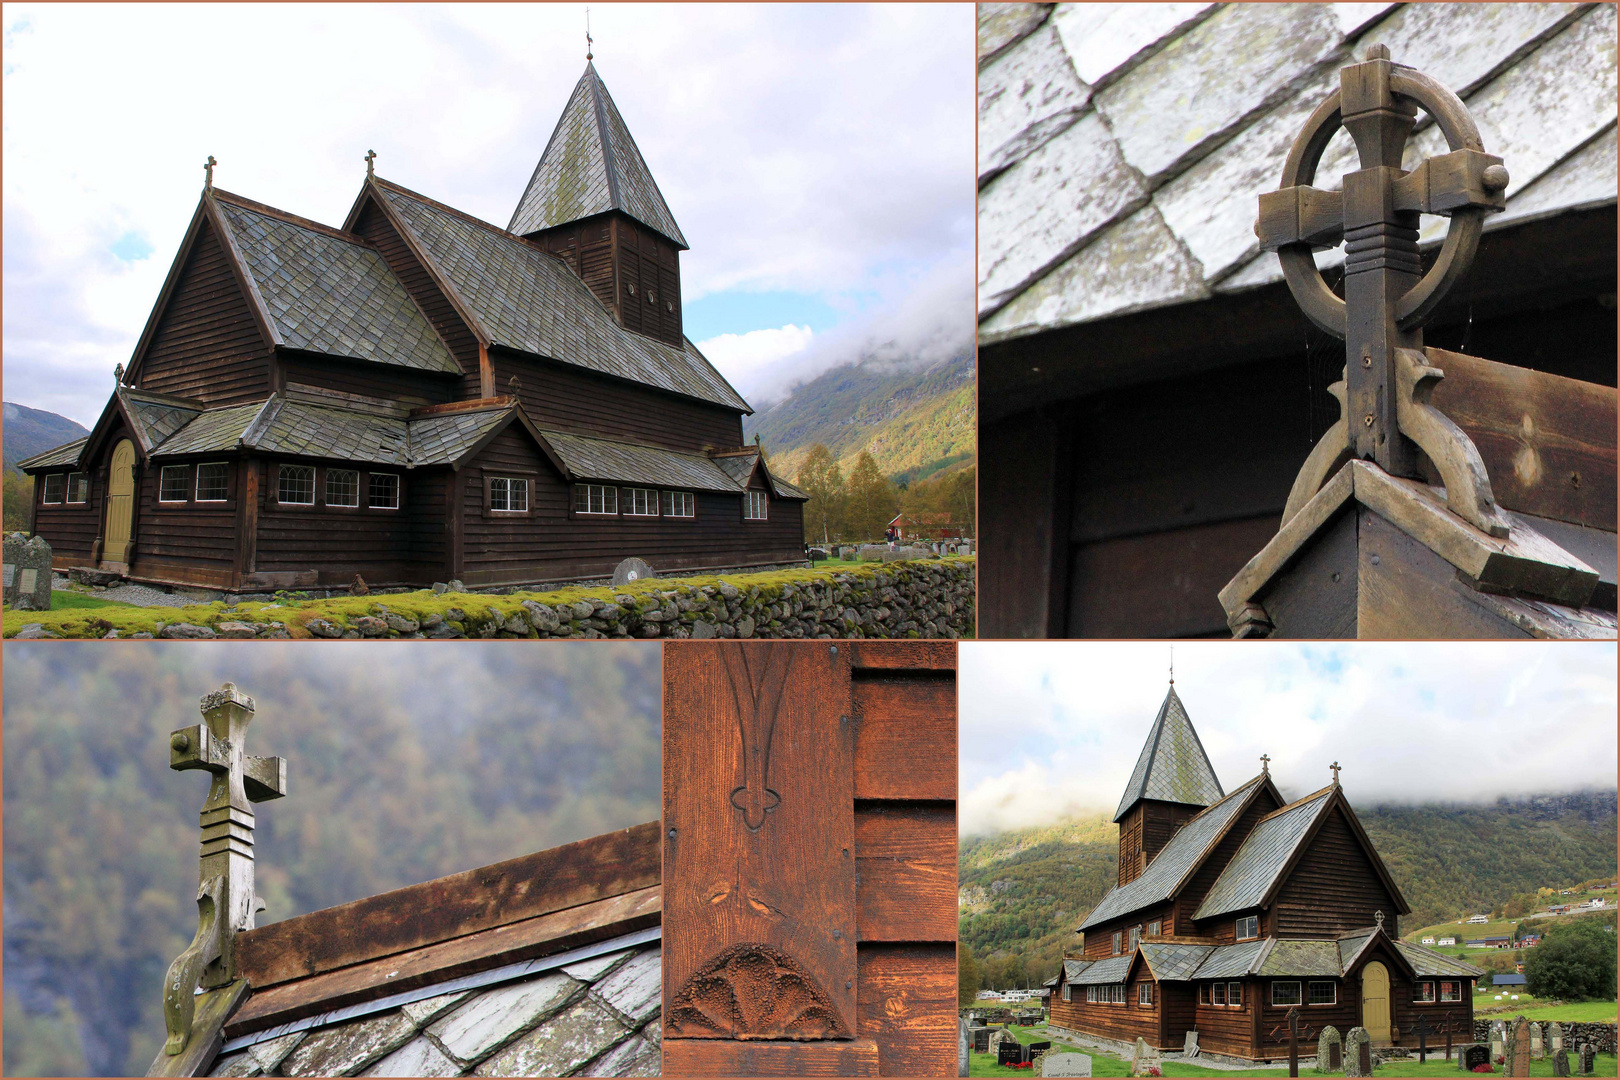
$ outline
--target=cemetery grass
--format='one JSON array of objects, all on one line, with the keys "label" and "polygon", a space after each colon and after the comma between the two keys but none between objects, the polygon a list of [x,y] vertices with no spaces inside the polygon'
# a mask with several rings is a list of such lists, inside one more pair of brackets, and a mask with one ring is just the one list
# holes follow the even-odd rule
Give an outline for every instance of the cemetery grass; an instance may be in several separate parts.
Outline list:
[{"label": "cemetery grass", "polygon": [[[53,589],[50,611],[94,609],[99,608],[119,608],[130,609],[136,606],[106,599],[94,595],[63,589]],[[5,609],[8,615],[15,613],[19,616],[29,614],[25,612],[16,612],[10,607]]]}]

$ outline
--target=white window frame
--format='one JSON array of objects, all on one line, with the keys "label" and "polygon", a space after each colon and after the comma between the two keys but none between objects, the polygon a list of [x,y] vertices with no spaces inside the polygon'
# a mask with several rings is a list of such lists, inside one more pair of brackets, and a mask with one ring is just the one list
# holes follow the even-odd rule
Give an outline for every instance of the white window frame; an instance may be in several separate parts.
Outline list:
[{"label": "white window frame", "polygon": [[[1462,1001],[1461,992],[1461,980],[1441,980],[1439,986],[1439,1002],[1458,1002]],[[1447,996],[1447,986],[1455,988],[1451,996]]]},{"label": "white window frame", "polygon": [[1140,941],[1142,927],[1137,926],[1130,929],[1127,940],[1127,951],[1134,951],[1137,947]]},{"label": "white window frame", "polygon": [[1153,1001],[1152,986],[1152,982],[1142,982],[1138,984],[1138,992],[1137,1001],[1138,1005],[1152,1006]]},{"label": "white window frame", "polygon": [[[489,485],[490,512],[494,513],[515,514],[525,514],[529,512],[529,480],[525,477],[495,476],[490,478]],[[501,496],[506,506],[496,506],[497,491],[501,491]],[[520,495],[522,505],[515,505],[519,500]]]},{"label": "white window frame", "polygon": [[751,489],[745,492],[744,511],[744,520],[757,521],[768,520],[768,496],[766,492]]},{"label": "white window frame", "polygon": [[[1270,1004],[1274,1007],[1296,1006],[1302,1004],[1303,999],[1302,984],[1296,980],[1282,981],[1274,980],[1271,984]],[[1293,999],[1289,1001],[1278,1001],[1278,987],[1293,987]]]},{"label": "white window frame", "polygon": [[[66,475],[64,497],[66,505],[84,505],[88,502],[89,474],[85,472],[71,472]],[[80,498],[74,498],[75,485],[75,478],[79,483]]]},{"label": "white window frame", "polygon": [[[613,485],[579,483],[574,486],[574,513],[582,515],[601,516],[618,516],[618,487]],[[586,508],[581,509],[580,504],[583,494]]]},{"label": "white window frame", "polygon": [[1225,1006],[1226,1002],[1226,984],[1223,982],[1217,982],[1211,985],[1210,1000],[1210,1004],[1214,1006]]},{"label": "white window frame", "polygon": [[[316,471],[313,466],[282,464],[278,466],[277,481],[277,504],[289,506],[313,506],[315,502]],[[294,470],[308,472],[309,496],[308,500],[292,500],[284,498],[285,487],[284,483],[289,477],[289,472]]]},{"label": "white window frame", "polygon": [[[1306,991],[1306,1004],[1328,1006],[1337,1004],[1336,983],[1330,980],[1313,980],[1308,983]],[[1317,987],[1327,987],[1329,992],[1329,1000],[1323,1001],[1314,1000]]]},{"label": "white window frame", "polygon": [[657,490],[649,488],[628,487],[623,489],[623,512],[625,516],[646,517],[659,517],[659,499]]},{"label": "white window frame", "polygon": [[1111,1003],[1124,1005],[1126,1001],[1126,986],[1123,982],[1110,985],[1111,996],[1110,997]]},{"label": "white window frame", "polygon": [[[44,476],[44,481],[41,486],[41,504],[46,505],[61,505],[65,497],[66,487],[66,473],[51,473]],[[52,479],[60,481],[60,486],[55,499],[51,499],[51,483]]]},{"label": "white window frame", "polygon": [[[160,470],[158,500],[160,504],[176,505],[185,504],[188,500],[186,493],[189,489],[189,483],[186,476],[186,472],[189,467],[185,465],[162,466]],[[182,493],[181,497],[177,499],[165,497],[165,491],[169,485],[168,480],[170,473],[178,472],[180,476],[180,489]]]},{"label": "white window frame", "polygon": [[[360,471],[356,469],[338,468],[329,467],[324,470],[324,474],[322,487],[324,504],[328,506],[349,509],[357,509],[360,505]],[[332,497],[332,482],[334,474],[341,475],[346,474],[352,476],[353,480],[352,492],[353,502],[333,502]]]},{"label": "white window frame", "polygon": [[[1415,1004],[1428,1004],[1437,1002],[1437,987],[1435,981],[1429,980],[1423,980],[1416,983],[1413,998]],[[1425,996],[1425,989],[1428,994]]]},{"label": "white window frame", "polygon": [[1156,920],[1148,923],[1146,934],[1149,936],[1159,936],[1162,932],[1162,921]]},{"label": "white window frame", "polygon": [[1114,931],[1112,937],[1112,955],[1120,955],[1122,951],[1122,931]]},{"label": "white window frame", "polygon": [[[401,479],[399,474],[384,472],[369,472],[367,486],[367,508],[394,511],[400,508]],[[378,479],[385,477],[391,479],[393,483],[392,492],[392,505],[374,502],[375,492],[373,486]]]},{"label": "white window frame", "polygon": [[[199,503],[223,503],[229,500],[229,481],[228,462],[204,462],[197,465],[193,489],[195,501]],[[216,498],[203,498],[201,483],[203,469],[216,466],[224,470],[223,481],[224,494]]]},{"label": "white window frame", "polygon": [[1226,985],[1227,989],[1226,996],[1226,1003],[1228,1007],[1236,1007],[1241,1008],[1243,1003],[1243,984],[1239,981],[1229,981]]},{"label": "white window frame", "polygon": [[[1238,918],[1234,923],[1235,941],[1256,940],[1259,936],[1258,916],[1251,915]],[[1245,933],[1246,926],[1250,929],[1250,933]]]},{"label": "white window frame", "polygon": [[1071,986],[1065,984],[1062,988],[1061,1000],[1066,1003],[1070,1003],[1072,1001],[1071,994],[1072,990]]},{"label": "white window frame", "polygon": [[662,516],[668,517],[690,519],[695,517],[695,496],[692,492],[675,490],[666,490],[661,493],[662,502],[661,506]]}]

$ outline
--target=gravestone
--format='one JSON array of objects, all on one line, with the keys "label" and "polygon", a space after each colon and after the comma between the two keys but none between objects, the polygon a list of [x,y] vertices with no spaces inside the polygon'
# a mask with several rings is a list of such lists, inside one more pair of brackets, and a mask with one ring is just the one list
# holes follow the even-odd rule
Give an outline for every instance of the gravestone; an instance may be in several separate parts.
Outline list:
[{"label": "gravestone", "polygon": [[1041,1077],[1092,1077],[1092,1060],[1090,1055],[1076,1053],[1047,1054],[1042,1058]]},{"label": "gravestone", "polygon": [[1336,1073],[1342,1068],[1343,1058],[1342,1038],[1336,1028],[1329,1025],[1324,1027],[1318,1038],[1317,1055],[1317,1070]]},{"label": "gravestone", "polygon": [[976,1027],[972,1029],[973,1053],[986,1053],[990,1052],[989,1040],[992,1033],[990,1028]]},{"label": "gravestone", "polygon": [[1579,1055],[1580,1061],[1581,1075],[1586,1076],[1593,1075],[1596,1047],[1589,1041],[1581,1046]]},{"label": "gravestone", "polygon": [[1564,1049],[1563,1034],[1563,1028],[1559,1022],[1553,1021],[1547,1027],[1548,1048],[1550,1052],[1555,1053],[1560,1050]]},{"label": "gravestone", "polygon": [[1507,1076],[1526,1077],[1530,1076],[1530,1042],[1529,1023],[1522,1015],[1515,1018],[1508,1030],[1505,1051],[1506,1063],[1504,1071]]},{"label": "gravestone", "polygon": [[621,561],[615,569],[612,584],[618,588],[638,581],[656,577],[656,573],[650,565],[638,558],[631,557]]},{"label": "gravestone", "polygon": [[1541,1060],[1546,1056],[1544,1047],[1542,1026],[1538,1023],[1533,1022],[1529,1025],[1530,1041],[1530,1055],[1533,1060]]},{"label": "gravestone", "polygon": [[1197,1057],[1200,1051],[1198,1040],[1198,1033],[1196,1029],[1189,1029],[1185,1034],[1184,1041],[1183,1056],[1187,1058],[1193,1058]]},{"label": "gravestone", "polygon": [[1015,1040],[1003,1042],[998,1045],[997,1054],[998,1065],[1005,1067],[1016,1065],[1022,1063],[1023,1047]]},{"label": "gravestone", "polygon": [[1358,1026],[1352,1028],[1345,1037],[1343,1051],[1343,1060],[1344,1076],[1371,1076],[1372,1069],[1370,1038],[1365,1028]]},{"label": "gravestone", "polygon": [[971,1043],[970,1030],[967,1021],[959,1017],[958,1046],[958,1076],[969,1076],[970,1051]]},{"label": "gravestone", "polygon": [[52,580],[51,565],[52,553],[49,544],[39,537],[27,538],[20,532],[5,535],[3,546],[3,592],[4,604],[18,610],[49,611],[51,602]]},{"label": "gravestone", "polygon": [[1558,1077],[1569,1077],[1571,1073],[1568,1052],[1561,1048],[1555,1051],[1552,1056],[1553,1062],[1553,1076]]},{"label": "gravestone", "polygon": [[1489,1053],[1492,1064],[1505,1063],[1506,1059],[1506,1032],[1505,1021],[1496,1020],[1491,1022],[1490,1033],[1490,1044]]},{"label": "gravestone", "polygon": [[1458,1066],[1460,1071],[1470,1072],[1479,1065],[1489,1065],[1491,1061],[1490,1051],[1483,1043],[1465,1044],[1458,1052]]},{"label": "gravestone", "polygon": [[1139,1037],[1136,1041],[1132,1062],[1130,1076],[1135,1077],[1149,1076],[1149,1070],[1158,1070],[1162,1071],[1159,1050],[1148,1046],[1144,1039]]}]

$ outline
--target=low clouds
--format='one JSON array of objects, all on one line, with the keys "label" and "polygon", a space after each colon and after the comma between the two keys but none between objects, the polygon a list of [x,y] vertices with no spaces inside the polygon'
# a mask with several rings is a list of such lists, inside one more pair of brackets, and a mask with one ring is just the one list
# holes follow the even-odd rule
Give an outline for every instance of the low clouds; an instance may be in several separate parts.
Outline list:
[{"label": "low clouds", "polygon": [[[1354,803],[1451,801],[1481,802],[1507,796],[1616,787],[1614,644],[1524,643],[1297,645],[1271,642],[1241,649],[1220,643],[1176,643],[1176,688],[1227,791],[1258,773],[1260,754],[1270,754],[1272,777],[1286,796],[1295,798],[1330,782],[1329,763],[1340,761],[1345,790]],[[965,643],[961,652],[961,828],[964,835],[1046,823],[1079,809],[1115,809],[1167,687],[1168,643]]]},{"label": "low clouds", "polygon": [[[584,65],[583,10],[575,5],[223,5],[200,20],[186,7],[9,5],[5,8],[4,339],[8,398],[91,422],[116,364],[127,361],[197,202],[205,156],[216,155],[220,187],[332,225],[341,223],[362,182],[365,150],[378,150],[378,174],[504,226]],[[874,297],[896,305],[948,263],[972,282],[974,139],[973,9],[969,6],[721,5],[604,5],[591,10],[597,66],[693,249],[682,256],[683,294],[690,301],[723,291],[789,291],[857,304]]]}]

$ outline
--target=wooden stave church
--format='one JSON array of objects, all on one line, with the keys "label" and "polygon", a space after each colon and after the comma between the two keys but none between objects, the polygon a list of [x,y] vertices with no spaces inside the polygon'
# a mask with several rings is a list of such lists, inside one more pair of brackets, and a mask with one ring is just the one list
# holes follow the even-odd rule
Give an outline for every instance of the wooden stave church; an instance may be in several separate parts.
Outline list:
[{"label": "wooden stave church", "polygon": [[[1271,1005],[1277,985],[1293,983],[1300,1003],[1301,1032],[1367,1026],[1375,1045],[1415,1047],[1421,1017],[1431,1036],[1448,1028],[1466,1042],[1472,1037],[1472,983],[1484,973],[1471,965],[1399,940],[1398,917],[1411,911],[1337,783],[1287,803],[1277,790],[1267,769],[1230,792],[1223,791],[1172,683],[1115,816],[1120,826],[1118,882],[1078,927],[1084,945],[1077,955],[1065,954],[1060,971],[1050,981],[1050,1026],[1094,1038],[1132,1042],[1139,1037],[1163,1051],[1181,1051],[1189,1030],[1196,1030],[1199,1050],[1247,1063],[1288,1057],[1287,1004]],[[1379,982],[1378,964],[1387,990],[1386,1032],[1362,1010],[1364,979]],[[1255,916],[1254,937],[1238,938],[1240,918]],[[1311,995],[1329,996],[1312,983],[1332,985],[1331,1003],[1311,1004]],[[1323,887],[1337,882],[1338,892],[1326,907],[1319,898]],[[1242,1004],[1226,1004],[1235,985]]]},{"label": "wooden stave church", "polygon": [[760,448],[742,442],[747,404],[682,333],[678,252],[688,246],[593,64],[589,62],[506,230],[368,173],[343,228],[335,229],[217,189],[209,181],[136,350],[90,435],[21,463],[36,479],[35,529],[53,546],[55,567],[111,570],[135,580],[246,591],[348,584],[359,573],[373,586],[458,579],[475,588],[607,575],[623,558],[640,557],[662,572],[777,564],[802,560],[802,491],[772,474]]}]

